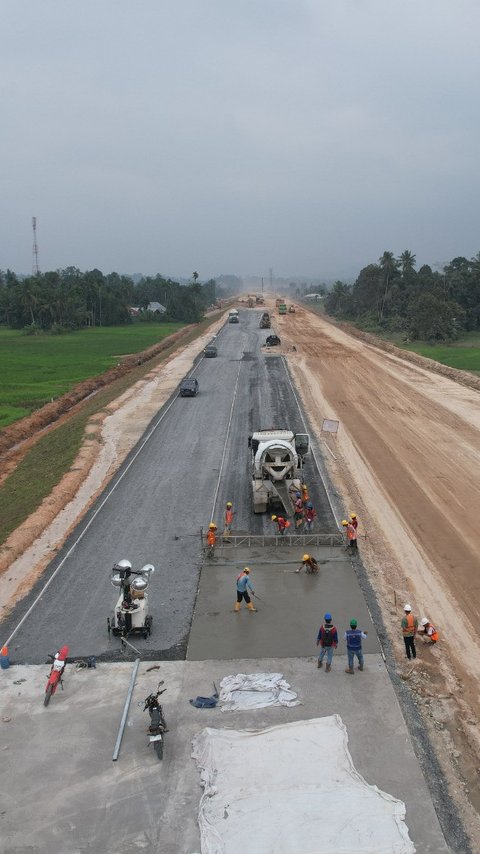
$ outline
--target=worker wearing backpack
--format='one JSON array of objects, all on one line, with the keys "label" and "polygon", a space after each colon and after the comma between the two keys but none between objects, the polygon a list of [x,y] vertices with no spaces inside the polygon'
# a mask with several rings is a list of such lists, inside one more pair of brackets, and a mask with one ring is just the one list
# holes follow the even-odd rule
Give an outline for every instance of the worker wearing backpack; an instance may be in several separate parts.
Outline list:
[{"label": "worker wearing backpack", "polygon": [[332,617],[329,612],[324,615],[324,621],[319,630],[317,638],[317,646],[320,646],[317,667],[321,668],[323,664],[323,659],[326,655],[326,672],[330,672],[333,656],[333,650],[337,648],[338,644],[338,635],[337,630],[332,621]]}]

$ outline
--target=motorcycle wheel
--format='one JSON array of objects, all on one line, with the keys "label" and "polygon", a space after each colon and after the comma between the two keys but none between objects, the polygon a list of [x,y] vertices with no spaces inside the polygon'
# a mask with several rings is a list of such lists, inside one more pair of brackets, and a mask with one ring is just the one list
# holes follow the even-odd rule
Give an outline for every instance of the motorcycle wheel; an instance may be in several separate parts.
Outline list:
[{"label": "motorcycle wheel", "polygon": [[46,689],[44,700],[44,707],[48,706],[51,697],[53,692],[53,685],[49,684]]},{"label": "motorcycle wheel", "polygon": [[155,741],[154,744],[154,748],[158,758],[161,760],[163,759],[163,737],[161,741]]}]

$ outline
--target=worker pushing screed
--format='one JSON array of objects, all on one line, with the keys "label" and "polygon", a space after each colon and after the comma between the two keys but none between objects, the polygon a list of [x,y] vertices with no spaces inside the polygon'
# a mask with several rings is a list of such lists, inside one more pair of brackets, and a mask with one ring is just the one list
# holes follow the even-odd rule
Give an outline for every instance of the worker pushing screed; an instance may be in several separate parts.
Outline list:
[{"label": "worker pushing screed", "polygon": [[252,596],[256,595],[250,580],[250,567],[245,567],[236,579],[236,584],[237,600],[234,608],[235,612],[239,612],[242,604],[242,600],[244,600],[248,610],[255,613],[257,610],[254,606],[250,598],[249,591]]}]

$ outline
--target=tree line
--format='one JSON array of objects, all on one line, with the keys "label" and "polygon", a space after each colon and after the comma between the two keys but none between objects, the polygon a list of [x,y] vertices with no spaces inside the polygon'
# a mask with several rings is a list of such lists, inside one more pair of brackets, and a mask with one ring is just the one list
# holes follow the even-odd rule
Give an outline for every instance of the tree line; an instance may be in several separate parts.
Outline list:
[{"label": "tree line", "polygon": [[[192,283],[185,285],[158,275],[151,277],[143,277],[136,285],[130,277],[113,272],[105,275],[99,269],[83,272],[73,266],[56,271],[21,277],[10,271],[0,271],[0,324],[16,329],[26,329],[26,331],[47,330],[55,332],[70,331],[85,327],[122,325],[133,322],[130,308],[137,307],[141,310],[140,319],[147,320],[198,322],[208,306],[214,304],[222,292],[213,279],[201,284],[198,272],[192,273]],[[165,312],[159,315],[146,311],[150,302],[158,302],[166,308]]]},{"label": "tree line", "polygon": [[407,249],[396,259],[392,252],[385,251],[377,263],[370,264],[363,268],[352,285],[337,280],[324,302],[326,312],[336,318],[351,320],[367,327],[402,333],[405,340],[447,341],[457,339],[463,332],[480,330],[480,253],[471,259],[456,257],[439,271],[433,271],[429,265],[423,265],[416,271],[416,256]]}]

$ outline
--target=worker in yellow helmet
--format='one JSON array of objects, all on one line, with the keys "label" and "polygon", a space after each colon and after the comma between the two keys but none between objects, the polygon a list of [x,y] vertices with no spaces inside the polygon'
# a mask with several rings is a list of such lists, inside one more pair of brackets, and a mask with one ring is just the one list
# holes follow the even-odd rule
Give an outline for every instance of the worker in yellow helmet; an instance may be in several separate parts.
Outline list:
[{"label": "worker in yellow helmet", "polygon": [[302,563],[299,568],[294,572],[298,573],[301,572],[302,568],[304,568],[307,574],[317,574],[319,570],[319,566],[318,563],[314,557],[308,554],[304,554],[303,557]]},{"label": "worker in yellow helmet", "polygon": [[216,543],[217,539],[216,535],[217,527],[214,522],[210,522],[206,538],[208,549],[207,553],[208,557],[213,557]]},{"label": "worker in yellow helmet", "polygon": [[226,504],[224,515],[224,536],[230,534],[234,516],[233,505],[229,500]]}]

